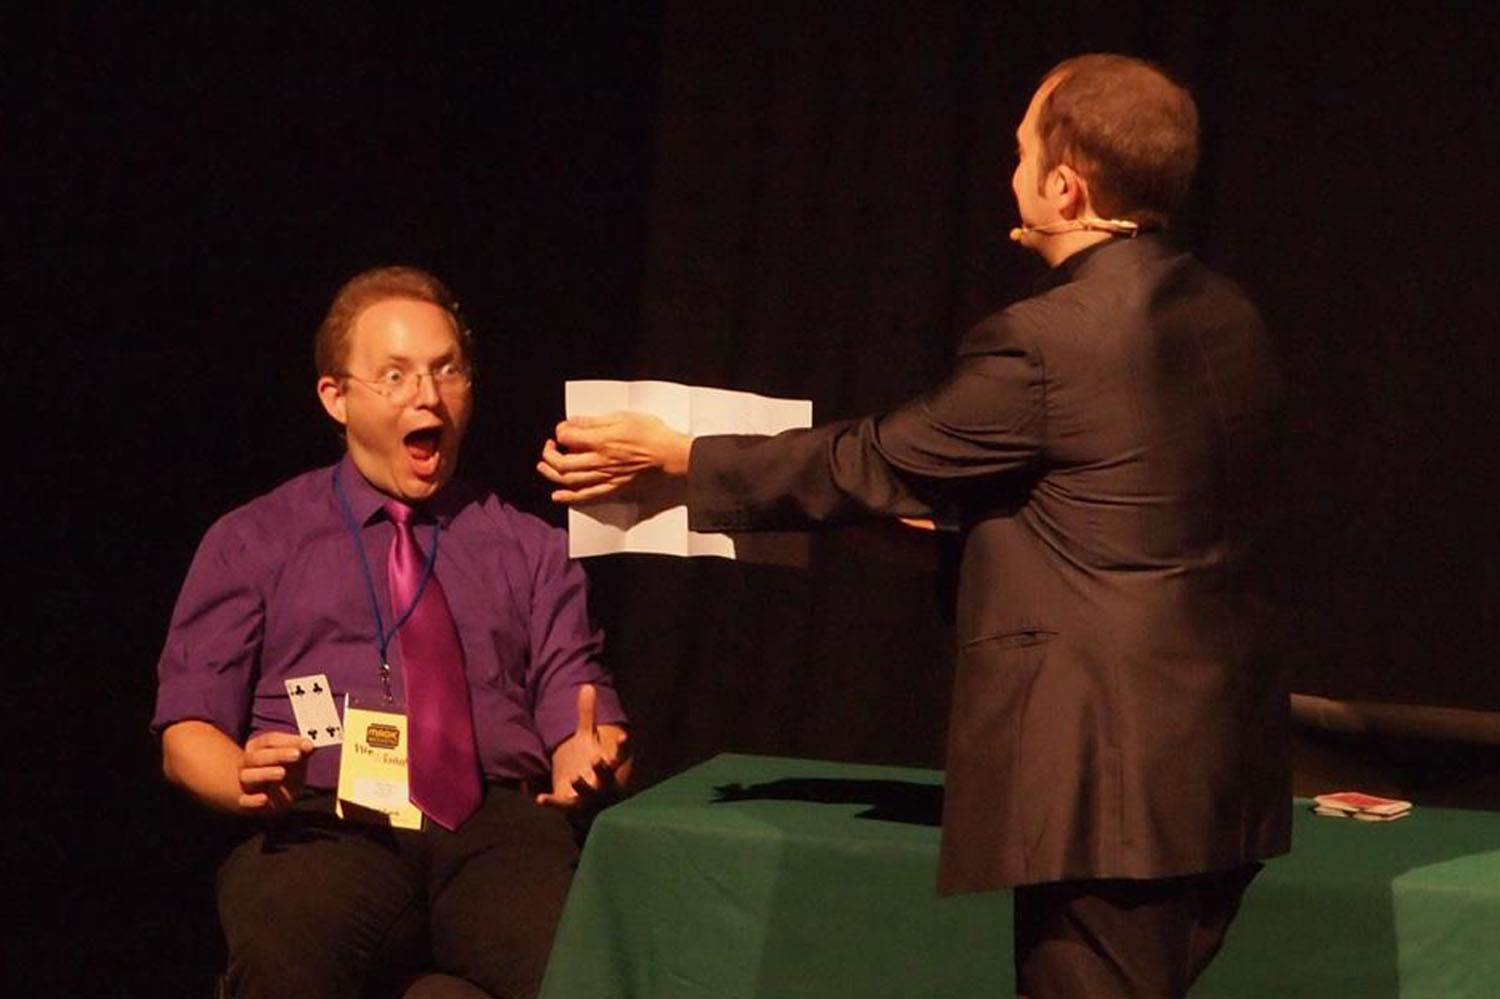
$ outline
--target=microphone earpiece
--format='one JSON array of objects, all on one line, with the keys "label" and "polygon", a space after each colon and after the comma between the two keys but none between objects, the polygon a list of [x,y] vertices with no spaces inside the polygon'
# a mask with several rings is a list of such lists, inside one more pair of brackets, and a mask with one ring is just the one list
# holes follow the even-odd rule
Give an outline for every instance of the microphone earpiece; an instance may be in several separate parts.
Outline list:
[{"label": "microphone earpiece", "polygon": [[1117,235],[1121,235],[1133,238],[1140,233],[1140,227],[1137,222],[1130,220],[1108,219],[1085,219],[1080,222],[1085,230],[1102,231]]},{"label": "microphone earpiece", "polygon": [[1023,226],[1010,229],[1010,240],[1020,242],[1026,235],[1031,234],[1051,236],[1076,231],[1100,231],[1133,239],[1141,231],[1139,223],[1131,220],[1091,218],[1085,218],[1033,227]]}]

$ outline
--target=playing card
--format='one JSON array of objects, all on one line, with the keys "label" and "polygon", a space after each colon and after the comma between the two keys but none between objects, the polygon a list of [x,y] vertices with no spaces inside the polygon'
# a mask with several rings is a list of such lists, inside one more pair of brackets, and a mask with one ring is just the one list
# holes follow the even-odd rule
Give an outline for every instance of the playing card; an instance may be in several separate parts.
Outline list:
[{"label": "playing card", "polygon": [[299,732],[311,740],[318,747],[342,743],[343,729],[326,676],[322,673],[306,676],[287,679],[285,685]]}]

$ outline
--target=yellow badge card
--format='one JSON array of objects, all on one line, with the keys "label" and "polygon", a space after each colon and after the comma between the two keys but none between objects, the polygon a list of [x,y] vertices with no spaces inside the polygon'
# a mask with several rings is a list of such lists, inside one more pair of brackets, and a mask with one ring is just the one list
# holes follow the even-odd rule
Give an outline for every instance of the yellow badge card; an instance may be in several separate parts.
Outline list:
[{"label": "yellow badge card", "polygon": [[421,829],[423,814],[408,800],[407,727],[405,715],[397,712],[356,707],[346,700],[343,721],[343,738],[336,804],[337,814],[342,818],[405,829]]}]

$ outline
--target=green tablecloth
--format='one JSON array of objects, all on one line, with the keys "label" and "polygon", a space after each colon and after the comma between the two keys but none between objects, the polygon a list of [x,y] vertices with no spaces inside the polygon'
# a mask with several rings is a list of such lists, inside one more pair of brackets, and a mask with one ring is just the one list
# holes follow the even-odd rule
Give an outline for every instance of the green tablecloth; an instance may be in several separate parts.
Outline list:
[{"label": "green tablecloth", "polygon": [[[590,836],[557,938],[543,991],[544,999],[684,999],[993,996],[1012,995],[1010,895],[1002,892],[938,899],[935,894],[941,774],[934,771],[725,754],[662,783],[601,815]],[[1222,954],[1193,991],[1194,999],[1229,997],[1500,997],[1500,814],[1420,808],[1405,820],[1380,824],[1317,817],[1298,807],[1293,854],[1269,863],[1250,891]]]}]

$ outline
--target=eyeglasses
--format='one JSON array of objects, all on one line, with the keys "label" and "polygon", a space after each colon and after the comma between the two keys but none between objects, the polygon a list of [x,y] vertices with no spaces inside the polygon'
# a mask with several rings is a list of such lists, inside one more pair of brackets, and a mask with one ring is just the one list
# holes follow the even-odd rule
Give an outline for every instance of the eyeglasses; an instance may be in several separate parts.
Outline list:
[{"label": "eyeglasses", "polygon": [[426,376],[440,395],[450,398],[461,394],[469,389],[472,383],[472,368],[458,361],[450,361],[433,370],[425,371],[412,371],[394,366],[385,367],[374,380],[362,378],[347,372],[341,373],[343,377],[359,383],[380,395],[393,405],[404,406],[416,399],[420,390],[421,379]]}]

